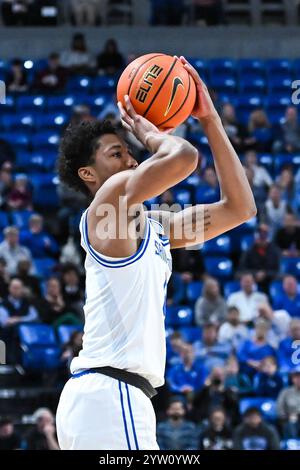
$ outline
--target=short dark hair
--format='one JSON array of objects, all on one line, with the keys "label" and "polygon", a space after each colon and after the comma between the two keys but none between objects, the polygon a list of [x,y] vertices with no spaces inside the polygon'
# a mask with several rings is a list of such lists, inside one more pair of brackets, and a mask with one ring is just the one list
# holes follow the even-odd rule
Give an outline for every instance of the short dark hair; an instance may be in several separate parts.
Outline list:
[{"label": "short dark hair", "polygon": [[109,121],[99,122],[101,121],[83,121],[78,124],[68,126],[61,140],[58,163],[58,170],[60,181],[64,183],[68,186],[87,195],[89,194],[89,190],[81,179],[78,174],[78,169],[85,166],[90,165],[94,162],[94,156],[97,149],[98,140],[102,135],[109,134],[117,134],[116,130]]},{"label": "short dark hair", "polygon": [[253,415],[257,415],[262,416],[262,414],[259,408],[253,406],[253,407],[246,408],[248,409],[245,411],[243,416],[245,417],[245,418]]}]

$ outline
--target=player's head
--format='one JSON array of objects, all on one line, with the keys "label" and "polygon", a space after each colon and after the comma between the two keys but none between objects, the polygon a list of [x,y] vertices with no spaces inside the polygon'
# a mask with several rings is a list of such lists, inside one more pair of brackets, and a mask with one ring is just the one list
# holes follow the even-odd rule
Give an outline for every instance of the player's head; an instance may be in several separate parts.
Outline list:
[{"label": "player's head", "polygon": [[84,121],[76,125],[69,126],[64,135],[61,142],[58,168],[60,180],[70,187],[87,195],[90,194],[94,195],[97,191],[107,179],[118,172],[130,169],[135,169],[138,165],[126,143],[117,132],[110,122],[106,121],[102,123],[98,121],[88,122]]}]

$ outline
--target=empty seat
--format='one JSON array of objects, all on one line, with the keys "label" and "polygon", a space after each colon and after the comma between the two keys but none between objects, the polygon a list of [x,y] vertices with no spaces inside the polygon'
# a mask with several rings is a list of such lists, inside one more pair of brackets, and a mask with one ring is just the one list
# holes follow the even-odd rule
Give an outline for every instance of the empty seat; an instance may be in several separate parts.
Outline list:
[{"label": "empty seat", "polygon": [[46,104],[46,100],[44,96],[39,94],[40,95],[22,95],[18,97],[16,101],[17,107],[19,111],[42,109],[44,108]]},{"label": "empty seat", "polygon": [[188,301],[193,305],[200,296],[202,291],[203,283],[202,281],[192,281],[188,283],[186,287],[186,296]]},{"label": "empty seat", "polygon": [[35,259],[34,260],[34,265],[38,276],[42,278],[46,278],[53,274],[53,269],[56,264],[55,260],[51,258],[37,258]]},{"label": "empty seat", "polygon": [[13,131],[9,132],[1,133],[0,138],[4,140],[13,146],[16,150],[20,149],[24,149],[25,150],[29,148],[30,139],[29,134],[22,131]]},{"label": "empty seat", "polygon": [[283,93],[287,93],[291,92],[292,80],[293,79],[285,77],[283,78],[279,77],[274,77],[270,76],[267,81],[267,85],[269,94]]},{"label": "empty seat", "polygon": [[191,325],[193,321],[193,313],[191,308],[186,306],[167,306],[166,311],[166,322],[167,326],[175,326],[173,327],[186,326]]},{"label": "empty seat", "polygon": [[208,274],[221,280],[229,279],[232,275],[233,271],[232,263],[231,259],[224,257],[206,257],[204,258],[205,268]]},{"label": "empty seat", "polygon": [[199,203],[206,204],[216,202],[220,199],[220,193],[219,188],[213,188],[207,185],[203,185],[196,189],[196,202]]},{"label": "empty seat", "polygon": [[231,248],[230,241],[230,237],[227,235],[222,235],[220,236],[205,242],[202,249],[202,253],[205,255],[226,255],[230,254]]},{"label": "empty seat", "polygon": [[82,327],[81,326],[69,325],[60,325],[57,329],[58,338],[61,345],[63,345],[69,342],[72,335],[75,331],[82,331]]},{"label": "empty seat", "polygon": [[247,409],[252,407],[256,407],[259,408],[265,418],[269,421],[273,421],[277,418],[276,407],[276,401],[270,398],[250,397],[248,398],[244,398],[240,400],[240,414],[244,414]]},{"label": "empty seat", "polygon": [[97,76],[93,81],[91,85],[93,94],[94,93],[104,91],[108,92],[112,94],[115,92],[116,84],[116,78],[111,76]]},{"label": "empty seat", "polygon": [[22,364],[25,369],[34,370],[46,370],[58,368],[61,363],[60,359],[61,353],[61,348],[57,345],[55,333],[53,327],[48,325],[34,324],[23,324],[19,326],[18,331],[21,349],[22,349]]},{"label": "empty seat", "polygon": [[193,343],[200,340],[201,339],[202,333],[202,331],[200,327],[192,326],[188,326],[184,327],[181,327],[179,330],[184,340],[185,341],[189,343]]},{"label": "empty seat", "polygon": [[286,257],[282,257],[281,260],[281,272],[284,274],[290,274],[295,276],[300,279],[300,258]]},{"label": "empty seat", "polygon": [[42,131],[38,132],[32,136],[31,143],[34,150],[49,150],[58,149],[59,142],[60,138],[60,134],[55,130],[51,131],[51,130],[47,131]]},{"label": "empty seat", "polygon": [[8,213],[4,211],[0,210],[0,229],[1,231],[10,224],[9,223]]},{"label": "empty seat", "polygon": [[224,285],[224,295],[226,299],[230,296],[229,295],[240,290],[240,282],[237,280],[230,280],[232,281],[227,281]]},{"label": "empty seat", "polygon": [[70,119],[70,113],[55,112],[53,113],[42,114],[39,118],[35,123],[35,127],[38,129],[56,129],[60,132],[64,127],[66,127]]},{"label": "empty seat", "polygon": [[192,195],[191,190],[184,188],[173,188],[172,193],[173,193],[174,201],[182,206],[189,204],[192,204]]},{"label": "empty seat", "polygon": [[92,82],[92,78],[88,76],[74,76],[69,79],[67,83],[66,90],[69,92],[75,93],[79,91],[88,91],[91,86]]},{"label": "empty seat", "polygon": [[37,171],[37,172],[44,171],[53,171],[57,157],[57,153],[50,150],[45,150],[40,152],[38,151],[31,152],[25,151],[21,151],[17,152],[16,167],[21,170],[32,172]]},{"label": "empty seat", "polygon": [[242,236],[241,239],[241,251],[246,251],[250,249],[253,245],[255,238],[253,233],[251,234],[247,234]]},{"label": "empty seat", "polygon": [[240,77],[239,84],[239,88],[241,93],[256,94],[262,97],[266,87],[266,82],[264,78],[262,77],[251,77],[246,76],[248,77]]},{"label": "empty seat", "polygon": [[33,202],[36,207],[45,209],[46,208],[50,209],[54,209],[58,207],[59,201],[57,190],[58,179],[55,175],[49,174],[44,175],[40,174],[38,175],[31,175],[31,180],[34,188],[33,195]]}]

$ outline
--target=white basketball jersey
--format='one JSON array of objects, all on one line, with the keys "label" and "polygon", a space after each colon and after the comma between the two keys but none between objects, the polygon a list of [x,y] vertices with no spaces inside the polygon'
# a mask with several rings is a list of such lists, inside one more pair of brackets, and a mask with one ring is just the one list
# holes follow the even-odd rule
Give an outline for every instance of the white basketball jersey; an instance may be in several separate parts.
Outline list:
[{"label": "white basketball jersey", "polygon": [[165,345],[165,329],[164,324],[167,283],[171,274],[171,265],[170,242],[164,234],[162,225],[153,219],[146,217],[145,234],[137,252],[132,256],[125,258],[112,258],[101,254],[93,249],[88,241],[87,220],[87,211],[85,211],[80,221],[81,243],[86,252],[85,268],[86,272],[86,281],[85,324],[83,342],[83,347],[78,357],[74,358],[71,364],[71,372],[75,373],[81,370],[95,367],[110,366],[139,374],[149,380],[153,387],[161,386],[164,382],[164,374],[166,354]]}]

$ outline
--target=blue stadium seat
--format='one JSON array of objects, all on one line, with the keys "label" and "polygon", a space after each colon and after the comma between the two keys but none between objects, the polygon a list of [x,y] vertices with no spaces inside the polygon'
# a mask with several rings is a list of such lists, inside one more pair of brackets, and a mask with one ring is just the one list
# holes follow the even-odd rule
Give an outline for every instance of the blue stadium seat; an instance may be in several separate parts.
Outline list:
[{"label": "blue stadium seat", "polygon": [[237,89],[237,83],[235,79],[233,78],[229,78],[217,76],[213,76],[215,77],[212,77],[209,83],[210,83],[210,87],[215,90],[219,93],[226,93],[228,92],[235,93]]},{"label": "blue stadium seat", "polygon": [[239,84],[240,92],[244,94],[244,93],[258,95],[262,97],[265,91],[266,86],[266,82],[264,78],[260,77],[249,77],[247,76],[243,77],[244,76],[240,77]]},{"label": "blue stadium seat", "polygon": [[17,152],[16,165],[18,169],[30,172],[53,171],[57,157],[57,152],[53,152],[48,150],[40,152],[36,151],[35,152],[21,151]]},{"label": "blue stadium seat", "polygon": [[192,199],[192,195],[191,190],[190,190],[186,188],[173,188],[172,191],[174,197],[174,201],[182,206],[186,205],[187,204],[192,204],[193,200]]},{"label": "blue stadium seat", "polygon": [[230,280],[232,281],[227,281],[224,285],[223,290],[224,288],[224,295],[226,299],[230,296],[229,295],[240,290],[240,282],[237,280]]},{"label": "blue stadium seat", "polygon": [[77,92],[88,91],[91,86],[92,82],[92,78],[88,76],[74,76],[69,79],[67,83],[66,88],[67,92],[75,93]]},{"label": "blue stadium seat", "polygon": [[265,72],[265,64],[263,60],[254,58],[250,58],[252,59],[241,59],[237,61],[237,67],[239,74],[243,73],[249,77],[252,76],[264,76]]},{"label": "blue stadium seat", "polygon": [[214,189],[207,185],[202,185],[197,188],[195,198],[196,196],[196,203],[206,204],[216,202],[220,199],[220,194],[219,189]]},{"label": "blue stadium seat", "polygon": [[117,82],[116,78],[115,77],[107,76],[97,76],[93,81],[91,85],[91,88],[93,93],[102,92],[106,91],[107,92],[113,94],[115,90]]},{"label": "blue stadium seat", "polygon": [[269,290],[269,294],[271,298],[273,304],[275,300],[276,300],[282,295],[284,291],[283,292],[282,280],[274,280],[270,283]]},{"label": "blue stadium seat", "polygon": [[241,251],[246,251],[250,248],[251,248],[254,242],[254,234],[246,234],[241,237]]},{"label": "blue stadium seat", "polygon": [[295,450],[299,451],[300,449],[300,439],[286,439],[288,440],[281,441],[281,450],[286,450],[291,451]]},{"label": "blue stadium seat", "polygon": [[187,59],[191,64],[198,72],[202,78],[207,75],[207,71],[208,67],[207,61],[203,60],[204,59],[190,57]]},{"label": "blue stadium seat", "polygon": [[24,230],[28,228],[28,225],[29,219],[34,212],[35,211],[27,210],[15,210],[11,212],[12,221],[13,225],[17,226],[20,230]]},{"label": "blue stadium seat", "polygon": [[1,105],[3,112],[12,112],[15,110],[16,100],[15,96],[13,95],[6,95],[5,100],[5,104]]},{"label": "blue stadium seat", "polygon": [[7,131],[17,130],[21,131],[22,130],[28,130],[32,129],[40,114],[35,112],[30,111],[26,113],[13,113],[15,114],[9,113],[3,114],[1,118],[1,127]]},{"label": "blue stadium seat", "polygon": [[286,257],[282,257],[281,260],[281,272],[284,274],[290,274],[295,276],[300,279],[300,258]]},{"label": "blue stadium seat", "polygon": [[238,98],[236,103],[237,109],[237,115],[242,124],[247,124],[249,119],[250,113],[257,109],[257,108],[261,107],[262,103],[262,98],[258,95],[246,95]]},{"label": "blue stadium seat", "polygon": [[277,419],[276,406],[276,400],[269,398],[254,397],[245,398],[241,399],[239,403],[240,407],[240,414],[244,414],[247,409],[251,407],[255,407],[259,408],[265,419],[269,421],[273,421]]},{"label": "blue stadium seat", "polygon": [[9,225],[8,213],[4,211],[0,210],[0,229],[1,231],[6,227]]},{"label": "blue stadium seat", "polygon": [[47,107],[49,111],[53,113],[58,112],[66,112],[66,110],[71,109],[75,105],[76,99],[74,95],[70,93],[69,94],[65,93],[67,94],[59,95],[52,95],[48,97],[47,102]]},{"label": "blue stadium seat", "polygon": [[36,207],[43,208],[54,209],[58,207],[59,201],[57,190],[58,178],[53,174],[31,174],[31,181],[34,189],[33,194],[33,202]]},{"label": "blue stadium seat", "polygon": [[181,327],[179,330],[184,340],[189,343],[193,343],[200,340],[202,335],[202,330],[200,327],[192,326],[187,326],[185,327]]},{"label": "blue stadium seat", "polygon": [[232,277],[233,272],[233,268],[231,259],[224,257],[206,257],[204,258],[205,268],[208,274],[221,280],[226,280]]},{"label": "blue stadium seat", "polygon": [[293,166],[296,170],[299,168],[300,164],[300,157],[299,155],[287,154],[279,154],[274,156],[274,164],[275,174],[278,175],[283,167],[287,165],[289,165]]},{"label": "blue stadium seat", "polygon": [[54,329],[50,325],[30,324],[23,324],[19,326],[18,331],[22,353],[22,364],[25,369],[36,370],[51,370],[59,367],[61,363],[60,361],[61,351],[60,347],[57,344]]},{"label": "blue stadium seat", "polygon": [[205,242],[202,249],[202,253],[209,256],[214,255],[229,255],[231,251],[230,238],[228,235],[222,235],[218,237]]},{"label": "blue stadium seat", "polygon": [[270,76],[278,78],[290,78],[292,73],[292,64],[290,60],[286,59],[281,59],[277,58],[279,59],[270,59],[265,62],[265,66],[267,74]]},{"label": "blue stadium seat", "polygon": [[63,345],[69,342],[72,335],[75,331],[82,331],[82,327],[81,326],[69,325],[60,325],[57,329],[57,331],[59,342],[62,346]]},{"label": "blue stadium seat", "polygon": [[53,274],[53,269],[56,265],[56,261],[51,258],[37,258],[32,261],[34,265],[38,276],[42,278],[46,278]]},{"label": "blue stadium seat", "polygon": [[56,129],[60,132],[68,123],[70,119],[70,113],[55,112],[53,113],[42,114],[39,118],[35,123],[35,127],[40,130],[40,129],[47,130],[52,129]]},{"label": "blue stadium seat", "polygon": [[31,142],[32,146],[35,151],[37,150],[40,151],[58,149],[59,142],[60,138],[60,136],[56,129],[52,131],[50,130],[48,131],[42,131],[38,132],[32,136]]},{"label": "blue stadium seat", "polygon": [[192,324],[193,320],[193,312],[191,308],[186,306],[167,306],[166,311],[166,325],[169,326],[177,327],[184,326],[188,326]]},{"label": "blue stadium seat", "polygon": [[271,173],[273,173],[274,157],[272,154],[260,153],[258,153],[257,156],[258,162],[263,166]]},{"label": "blue stadium seat", "polygon": [[274,94],[278,94],[282,93],[282,94],[291,92],[291,88],[292,80],[291,78],[280,78],[270,76],[268,79],[267,83],[268,91],[270,95]]},{"label": "blue stadium seat", "polygon": [[44,96],[40,94],[36,94],[38,95],[20,95],[17,99],[16,101],[17,109],[22,112],[26,110],[27,111],[32,111],[44,108],[46,104],[46,100]]},{"label": "blue stadium seat", "polygon": [[29,138],[29,134],[24,132],[25,131],[15,131],[13,132],[9,132],[1,133],[0,138],[1,138],[12,145],[16,150],[21,149],[27,150],[29,146],[30,139]]},{"label": "blue stadium seat", "polygon": [[186,285],[186,296],[189,303],[194,304],[198,298],[199,297],[200,297],[202,291],[203,283],[202,281],[192,281]]},{"label": "blue stadium seat", "polygon": [[207,62],[207,67],[209,71],[209,73],[211,77],[225,75],[228,73],[232,74],[234,76],[236,72],[236,63],[234,60],[227,58],[218,58],[216,59],[212,59]]}]

